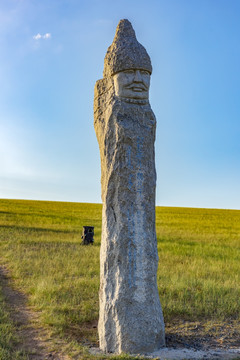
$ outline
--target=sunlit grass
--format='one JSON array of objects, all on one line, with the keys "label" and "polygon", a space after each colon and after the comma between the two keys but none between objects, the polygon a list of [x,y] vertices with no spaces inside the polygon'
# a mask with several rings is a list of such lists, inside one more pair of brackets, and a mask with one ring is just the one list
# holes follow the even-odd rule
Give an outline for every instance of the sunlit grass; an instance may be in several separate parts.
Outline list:
[{"label": "sunlit grass", "polygon": [[238,299],[240,294],[240,268],[239,264],[240,258],[240,211],[178,208],[157,208],[156,222],[159,254],[160,260],[158,274],[158,280],[160,295],[165,315],[165,319],[170,321],[172,317],[180,315],[193,320],[203,317],[214,319],[239,318],[240,303]]},{"label": "sunlit grass", "polygon": [[[53,333],[66,336],[73,336],[75,340],[83,344],[97,344],[97,336],[96,323],[98,316],[99,259],[101,228],[101,205],[95,204],[7,200],[0,200],[0,263],[7,265],[16,286],[28,295],[30,305],[40,312],[42,324],[51,328]],[[168,323],[177,318],[187,319],[193,321],[201,319],[224,321],[228,319],[239,320],[240,306],[240,211],[176,208],[158,207],[156,211],[156,224],[159,256],[158,285],[165,321]],[[94,246],[81,246],[81,234],[83,225],[95,226]]]}]

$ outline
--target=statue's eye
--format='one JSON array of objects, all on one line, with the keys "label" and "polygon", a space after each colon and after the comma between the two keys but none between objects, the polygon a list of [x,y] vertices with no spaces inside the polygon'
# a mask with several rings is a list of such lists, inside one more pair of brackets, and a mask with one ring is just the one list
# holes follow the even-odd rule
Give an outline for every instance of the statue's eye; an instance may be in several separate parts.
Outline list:
[{"label": "statue's eye", "polygon": [[150,75],[150,73],[148,71],[144,70],[140,70],[141,74],[146,75]]},{"label": "statue's eye", "polygon": [[133,74],[135,71],[130,69],[129,70],[125,70],[124,72],[129,74]]}]

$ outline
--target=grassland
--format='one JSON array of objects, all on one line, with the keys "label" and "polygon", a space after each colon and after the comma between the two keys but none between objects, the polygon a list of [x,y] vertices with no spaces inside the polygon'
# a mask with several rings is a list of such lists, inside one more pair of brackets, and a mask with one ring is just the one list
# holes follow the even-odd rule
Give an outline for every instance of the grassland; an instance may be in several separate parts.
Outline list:
[{"label": "grassland", "polygon": [[[29,306],[40,314],[41,324],[47,328],[53,335],[63,337],[78,346],[97,344],[98,293],[99,283],[99,257],[101,226],[101,205],[94,204],[10,200],[0,200],[0,266],[5,265],[9,269],[14,286],[27,295]],[[186,322],[206,325],[204,329],[217,336],[217,331],[222,327],[231,325],[234,336],[239,336],[240,288],[240,211],[157,207],[156,214],[156,223],[159,257],[158,283],[160,296],[167,329],[183,323],[186,331]],[[93,246],[81,246],[81,233],[83,224],[95,226],[95,241]],[[5,350],[8,346],[0,344]],[[4,323],[9,323],[7,317]]]}]

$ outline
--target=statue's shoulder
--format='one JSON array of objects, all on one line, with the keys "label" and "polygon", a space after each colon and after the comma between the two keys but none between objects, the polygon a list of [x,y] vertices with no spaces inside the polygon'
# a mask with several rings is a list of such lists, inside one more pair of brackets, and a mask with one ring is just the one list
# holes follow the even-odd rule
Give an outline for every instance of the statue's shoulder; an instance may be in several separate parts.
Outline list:
[{"label": "statue's shoulder", "polygon": [[111,79],[107,78],[104,78],[97,81],[96,82],[94,90],[94,100],[100,97],[105,96],[110,93],[112,88],[113,88],[113,83]]}]

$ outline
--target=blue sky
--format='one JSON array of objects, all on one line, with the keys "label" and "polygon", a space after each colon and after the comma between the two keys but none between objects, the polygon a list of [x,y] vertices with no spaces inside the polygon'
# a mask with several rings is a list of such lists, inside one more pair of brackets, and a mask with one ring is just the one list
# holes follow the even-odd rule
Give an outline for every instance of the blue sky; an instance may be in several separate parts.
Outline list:
[{"label": "blue sky", "polygon": [[102,78],[103,62],[107,47],[111,44],[119,19],[126,18],[131,21],[138,39],[146,48],[152,60],[153,72],[151,81],[150,102],[157,119],[156,160],[157,176],[157,205],[240,209],[240,0],[122,0],[118,2],[103,0],[0,0],[0,198],[51,200],[85,202],[100,202],[100,162],[98,146],[93,126],[93,91],[96,80]]}]

